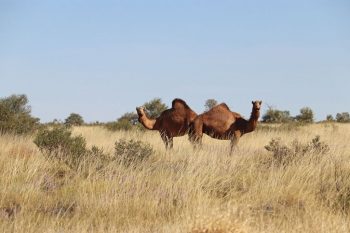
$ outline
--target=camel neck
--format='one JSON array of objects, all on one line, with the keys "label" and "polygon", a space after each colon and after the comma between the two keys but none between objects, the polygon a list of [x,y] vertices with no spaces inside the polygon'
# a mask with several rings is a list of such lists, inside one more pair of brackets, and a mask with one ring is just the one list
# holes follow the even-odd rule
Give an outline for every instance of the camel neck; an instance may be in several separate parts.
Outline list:
[{"label": "camel neck", "polygon": [[156,124],[156,120],[155,119],[151,119],[146,116],[146,114],[143,114],[140,118],[139,116],[139,121],[146,129],[153,130],[157,130]]},{"label": "camel neck", "polygon": [[256,109],[253,109],[249,120],[248,122],[246,131],[249,132],[254,131],[257,125],[258,120],[260,116],[260,111]]},{"label": "camel neck", "polygon": [[260,115],[260,110],[254,109],[253,108],[249,121],[257,121],[259,119]]}]

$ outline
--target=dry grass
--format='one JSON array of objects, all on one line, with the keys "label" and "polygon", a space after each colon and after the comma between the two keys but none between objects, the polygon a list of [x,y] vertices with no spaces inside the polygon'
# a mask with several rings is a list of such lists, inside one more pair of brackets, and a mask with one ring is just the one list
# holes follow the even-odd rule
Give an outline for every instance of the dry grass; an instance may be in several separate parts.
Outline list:
[{"label": "dry grass", "polygon": [[[350,124],[317,124],[302,127],[298,130],[260,130],[244,136],[240,141],[239,148],[232,157],[228,156],[229,142],[215,140],[205,136],[203,150],[194,152],[186,137],[175,138],[173,152],[166,152],[158,134],[154,132],[111,132],[99,127],[85,127],[75,128],[74,133],[81,134],[87,139],[88,143],[103,147],[106,152],[113,154],[115,141],[122,138],[138,139],[150,143],[156,152],[153,156],[135,169],[113,163],[100,173],[92,173],[87,176],[74,172],[60,164],[45,160],[33,143],[33,137],[0,136],[0,232],[172,232],[209,233],[246,232],[345,232],[350,231],[350,138]],[[271,154],[263,148],[273,138],[280,137],[286,144],[296,139],[303,143],[309,141],[317,135],[330,146],[330,151],[320,156],[310,153],[298,161],[287,166],[278,166],[273,163]]]}]

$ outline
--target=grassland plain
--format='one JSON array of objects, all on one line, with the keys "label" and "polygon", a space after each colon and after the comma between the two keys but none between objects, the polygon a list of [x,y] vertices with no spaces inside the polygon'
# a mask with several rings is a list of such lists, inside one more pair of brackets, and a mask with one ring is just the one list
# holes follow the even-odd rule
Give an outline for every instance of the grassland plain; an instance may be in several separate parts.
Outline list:
[{"label": "grassland plain", "polygon": [[[74,134],[81,134],[86,138],[89,145],[96,145],[113,155],[115,141],[122,138],[142,140],[151,144],[155,151],[151,158],[134,168],[112,163],[99,172],[92,171],[87,173],[73,171],[61,164],[45,159],[33,142],[34,136],[22,136],[0,135],[0,232],[138,232],[142,233],[153,232],[223,233],[232,232],[350,232],[350,124],[327,124],[306,125],[297,129],[291,128],[281,129],[277,126],[265,127],[246,135],[240,140],[239,147],[232,156],[228,156],[229,142],[204,137],[202,149],[194,152],[186,137],[174,138],[174,151],[166,152],[158,133],[148,131],[112,132],[100,127],[74,127]],[[271,153],[264,149],[272,138],[279,138],[286,144],[296,140],[305,144],[319,134],[322,141],[329,145],[330,151],[321,155],[311,151],[293,163],[281,166],[276,164]]]}]

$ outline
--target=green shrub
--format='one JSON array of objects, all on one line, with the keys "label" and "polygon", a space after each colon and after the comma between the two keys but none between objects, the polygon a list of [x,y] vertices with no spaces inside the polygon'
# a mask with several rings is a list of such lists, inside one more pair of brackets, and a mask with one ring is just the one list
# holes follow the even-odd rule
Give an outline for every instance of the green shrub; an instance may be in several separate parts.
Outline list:
[{"label": "green shrub", "polygon": [[141,141],[130,140],[128,141],[124,139],[115,142],[115,156],[117,160],[118,161],[127,166],[132,166],[137,164],[143,161],[148,159],[154,152],[153,148],[148,144]]},{"label": "green shrub", "polygon": [[76,113],[71,113],[65,120],[65,125],[70,126],[79,126],[84,124],[84,121],[82,116]]},{"label": "green shrub", "polygon": [[268,145],[264,146],[266,150],[272,152],[273,154],[274,161],[278,164],[286,165],[310,153],[317,154],[326,154],[329,150],[329,146],[323,142],[320,141],[320,136],[316,136],[316,137],[306,144],[301,143],[296,140],[293,141],[290,146],[288,146],[282,143],[280,138],[274,139],[271,140]]},{"label": "green shrub", "polygon": [[283,123],[292,121],[292,118],[289,111],[283,111],[275,109],[270,106],[269,107],[265,114],[263,115],[262,120],[263,122],[270,123]]},{"label": "green shrub", "polygon": [[81,136],[72,136],[72,132],[68,128],[64,127],[58,127],[51,130],[45,129],[39,132],[34,140],[34,142],[38,147],[41,152],[48,158],[57,160],[64,163],[74,170],[78,169],[83,163],[85,164],[91,162],[98,164],[100,168],[104,162],[104,161],[108,160],[108,156],[103,153],[103,150],[95,146],[90,150],[86,148],[86,140]]},{"label": "green shrub", "polygon": [[160,98],[154,98],[154,99],[148,102],[144,103],[144,105],[143,105],[146,111],[146,114],[151,118],[156,118],[160,116],[160,114],[168,108],[166,104],[164,104]]},{"label": "green shrub", "polygon": [[[110,122],[106,124],[106,128],[113,131],[123,130],[126,131],[130,130],[139,125],[138,120],[138,116],[136,113],[132,112],[128,112],[124,114],[114,122]],[[136,127],[136,128],[140,128],[138,127]]]},{"label": "green shrub", "polygon": [[311,108],[307,107],[303,107],[305,108],[300,109],[300,114],[295,117],[295,119],[299,122],[309,123],[313,123],[314,121],[314,114]]},{"label": "green shrub", "polygon": [[326,116],[326,121],[329,122],[333,122],[334,121],[334,117],[330,114]]},{"label": "green shrub", "polygon": [[123,130],[126,131],[130,130],[134,127],[133,126],[128,120],[122,119],[124,120],[119,120],[114,122],[110,122],[106,124],[106,127],[108,130],[115,131]]},{"label": "green shrub", "polygon": [[0,133],[9,133],[22,134],[31,133],[39,127],[39,119],[31,116],[31,109],[28,105],[28,100],[26,95],[12,95],[12,96],[0,99]]},{"label": "green shrub", "polygon": [[338,122],[345,123],[350,122],[350,114],[348,112],[344,112],[342,113],[337,113],[336,116],[336,121]]}]

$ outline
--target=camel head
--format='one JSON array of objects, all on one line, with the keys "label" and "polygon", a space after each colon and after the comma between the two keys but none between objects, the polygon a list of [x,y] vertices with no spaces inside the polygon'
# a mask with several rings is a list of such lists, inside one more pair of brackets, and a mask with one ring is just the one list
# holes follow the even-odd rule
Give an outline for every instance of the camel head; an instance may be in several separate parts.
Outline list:
[{"label": "camel head", "polygon": [[261,106],[262,102],[261,100],[257,101],[252,101],[253,106],[253,110],[260,111]]},{"label": "camel head", "polygon": [[146,109],[142,106],[140,107],[136,107],[136,110],[139,117],[141,117],[145,115],[145,111],[143,110]]}]

